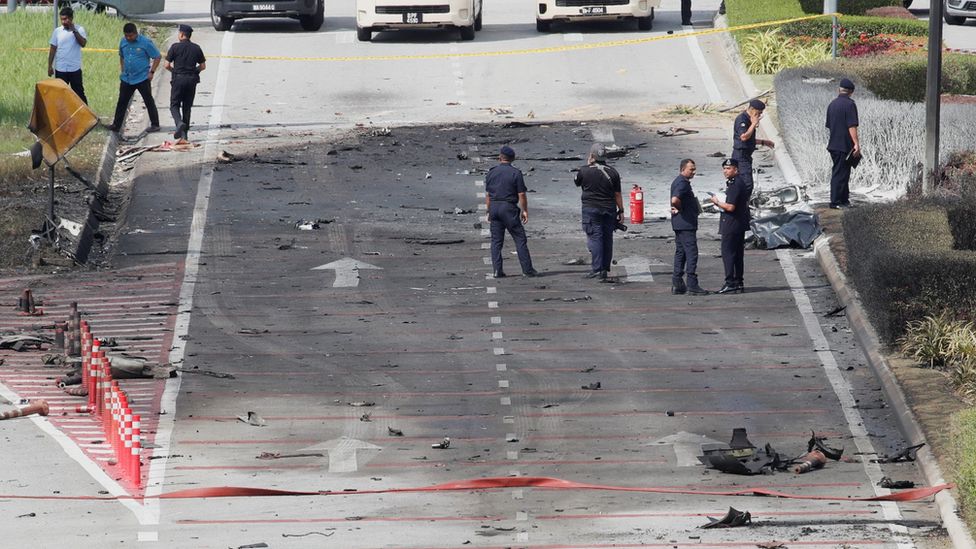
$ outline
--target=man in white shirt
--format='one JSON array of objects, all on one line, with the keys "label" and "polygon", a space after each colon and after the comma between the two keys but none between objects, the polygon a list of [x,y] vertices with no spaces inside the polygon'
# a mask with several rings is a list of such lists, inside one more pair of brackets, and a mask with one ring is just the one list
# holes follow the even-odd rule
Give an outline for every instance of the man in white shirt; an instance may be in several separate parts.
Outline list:
[{"label": "man in white shirt", "polygon": [[87,98],[84,91],[81,60],[81,50],[87,43],[87,35],[84,28],[73,23],[73,10],[69,7],[63,7],[60,11],[61,26],[55,28],[51,36],[48,67],[48,75],[64,80],[81,99],[87,104]]}]

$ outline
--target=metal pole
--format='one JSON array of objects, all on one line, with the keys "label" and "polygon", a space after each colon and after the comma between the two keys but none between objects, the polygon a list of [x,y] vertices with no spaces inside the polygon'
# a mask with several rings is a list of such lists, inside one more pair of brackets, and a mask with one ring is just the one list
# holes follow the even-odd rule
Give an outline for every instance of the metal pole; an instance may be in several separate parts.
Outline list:
[{"label": "metal pole", "polygon": [[7,4],[8,6],[8,13],[12,13],[16,11],[17,7],[17,0],[8,0]]},{"label": "metal pole", "polygon": [[59,8],[59,4],[58,0],[52,0],[54,25],[54,29],[60,26]]},{"label": "metal pole", "polygon": [[[837,57],[838,22],[836,15],[831,17],[832,25],[832,34],[831,50],[833,59]],[[837,0],[824,0],[823,5],[823,14],[836,14],[837,10]]]},{"label": "metal pole", "polygon": [[924,195],[930,194],[939,175],[940,157],[939,153],[940,145],[939,141],[940,125],[940,99],[942,68],[942,43],[943,5],[941,0],[932,0],[930,4],[929,21],[928,59],[926,83],[926,128],[925,155],[922,190]]},{"label": "metal pole", "polygon": [[49,191],[48,214],[48,222],[53,230],[54,220],[54,196],[55,174],[55,168],[52,164],[49,169]]}]

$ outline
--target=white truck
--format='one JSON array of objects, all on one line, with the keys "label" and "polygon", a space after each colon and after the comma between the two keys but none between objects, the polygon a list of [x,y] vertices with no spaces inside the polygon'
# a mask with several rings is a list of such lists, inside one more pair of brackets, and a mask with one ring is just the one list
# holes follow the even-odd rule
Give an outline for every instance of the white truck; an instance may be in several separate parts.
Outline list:
[{"label": "white truck", "polygon": [[660,6],[660,0],[536,0],[537,9],[536,24],[538,32],[550,32],[553,22],[605,21],[612,20],[636,20],[639,30],[651,30],[655,9]]},{"label": "white truck", "polygon": [[459,30],[461,40],[474,40],[476,31],[480,31],[482,26],[482,0],[356,0],[357,39],[361,41],[370,41],[374,32],[389,30],[443,28],[455,28]]}]

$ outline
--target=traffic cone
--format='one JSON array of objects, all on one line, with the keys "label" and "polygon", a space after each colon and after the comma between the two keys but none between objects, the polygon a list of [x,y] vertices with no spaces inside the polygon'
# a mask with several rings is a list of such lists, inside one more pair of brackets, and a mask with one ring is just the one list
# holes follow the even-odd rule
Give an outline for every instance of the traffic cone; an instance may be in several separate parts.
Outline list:
[{"label": "traffic cone", "polygon": [[22,315],[34,315],[38,316],[43,314],[43,311],[36,309],[32,292],[29,288],[23,290],[22,296],[18,300],[18,312]]},{"label": "traffic cone", "polygon": [[799,474],[805,473],[817,469],[822,468],[826,462],[826,458],[824,454],[818,450],[814,450],[799,458],[801,462],[794,467],[794,473]]},{"label": "traffic cone", "polygon": [[47,402],[43,400],[37,400],[39,401],[32,402],[25,407],[1,413],[0,414],[0,420],[4,420],[31,415],[36,413],[42,416],[47,416],[49,412],[49,406]]},{"label": "traffic cone", "polygon": [[138,488],[142,488],[141,461],[141,424],[139,415],[132,415],[132,443],[130,469],[132,482]]}]

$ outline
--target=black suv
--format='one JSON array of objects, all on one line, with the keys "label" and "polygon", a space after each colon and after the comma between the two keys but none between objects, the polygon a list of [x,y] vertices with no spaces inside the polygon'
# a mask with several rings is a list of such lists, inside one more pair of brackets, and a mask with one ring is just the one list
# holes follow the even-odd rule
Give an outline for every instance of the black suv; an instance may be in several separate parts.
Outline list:
[{"label": "black suv", "polygon": [[324,0],[211,0],[211,21],[214,28],[219,31],[225,31],[230,29],[236,20],[244,18],[269,17],[286,17],[298,19],[303,29],[309,31],[316,31],[320,29],[324,20]]}]

